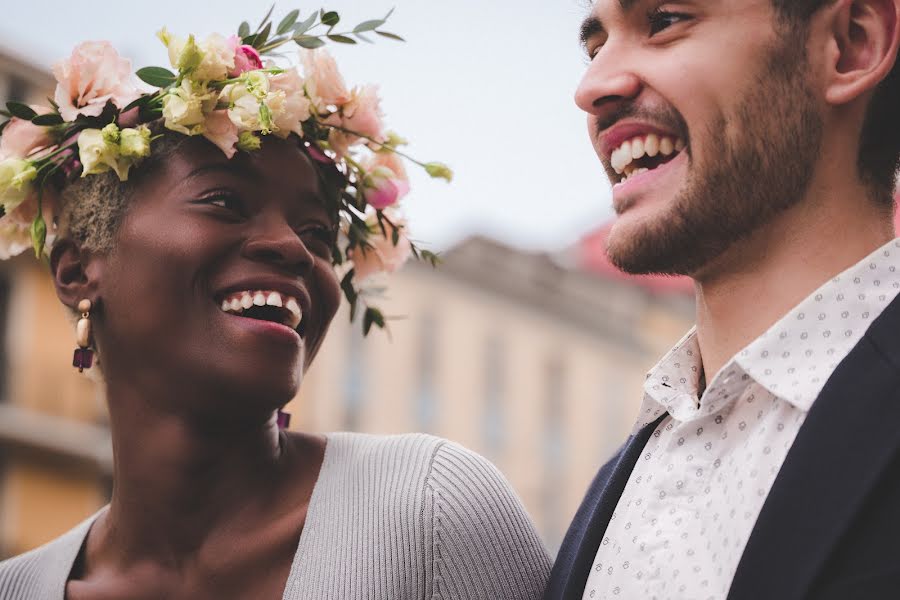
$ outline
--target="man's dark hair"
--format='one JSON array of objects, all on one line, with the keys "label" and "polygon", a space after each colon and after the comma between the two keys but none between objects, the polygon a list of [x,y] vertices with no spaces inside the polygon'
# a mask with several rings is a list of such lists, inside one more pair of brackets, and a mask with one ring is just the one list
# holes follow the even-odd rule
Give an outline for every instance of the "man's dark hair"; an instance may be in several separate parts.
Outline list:
[{"label": "man's dark hair", "polygon": [[[900,61],[896,61],[890,73],[877,87],[867,110],[861,136],[857,167],[861,177],[870,187],[877,199],[892,202],[900,160],[900,72],[898,68]],[[808,20],[820,9],[831,4],[835,0],[772,0],[777,13],[787,27],[787,35],[807,34]]]}]

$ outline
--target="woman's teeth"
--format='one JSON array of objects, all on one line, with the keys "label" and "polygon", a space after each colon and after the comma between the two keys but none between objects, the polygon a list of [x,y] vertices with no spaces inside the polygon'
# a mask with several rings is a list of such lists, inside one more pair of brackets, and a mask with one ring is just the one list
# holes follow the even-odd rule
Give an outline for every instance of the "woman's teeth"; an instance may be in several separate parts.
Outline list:
[{"label": "woman's teeth", "polygon": [[616,174],[623,175],[621,182],[629,177],[650,170],[650,168],[639,167],[636,161],[646,157],[652,158],[657,156],[669,157],[683,150],[685,146],[684,141],[680,138],[672,136],[660,136],[652,133],[645,136],[638,136],[624,142],[611,152],[610,163]]},{"label": "woman's teeth", "polygon": [[221,310],[228,313],[241,315],[246,311],[253,308],[266,306],[279,308],[283,308],[279,322],[293,329],[297,328],[302,320],[302,311],[296,299],[275,291],[256,290],[258,291],[242,291],[229,294],[222,300]]}]

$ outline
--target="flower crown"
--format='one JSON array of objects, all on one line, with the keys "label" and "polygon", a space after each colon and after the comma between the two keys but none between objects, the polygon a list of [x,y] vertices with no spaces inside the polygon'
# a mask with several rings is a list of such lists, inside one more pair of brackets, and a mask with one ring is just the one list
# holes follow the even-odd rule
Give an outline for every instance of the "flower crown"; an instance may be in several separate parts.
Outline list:
[{"label": "flower crown", "polygon": [[[331,253],[334,266],[345,271],[340,285],[351,307],[351,321],[364,305],[363,330],[385,326],[385,316],[365,300],[374,292],[361,286],[373,273],[394,271],[411,256],[436,264],[436,255],[418,249],[408,238],[405,222],[396,212],[400,200],[410,189],[401,157],[423,167],[430,176],[450,181],[453,173],[445,164],[419,162],[398,149],[407,142],[395,133],[385,131],[376,86],[347,87],[332,57],[320,47],[328,42],[354,44],[371,34],[402,41],[398,35],[381,30],[388,18],[364,21],[345,33],[334,31],[341,19],[335,11],[318,10],[300,22],[298,9],[290,11],[275,27],[271,9],[253,33],[245,21],[234,36],[210,35],[203,41],[175,36],[164,28],[157,35],[167,49],[172,68],[144,67],[135,76],[157,90],[141,91],[127,59],[121,58],[108,42],[83,42],[75,48],[70,58],[53,66],[58,85],[48,107],[9,102],[2,114],[9,119],[0,126],[0,260],[20,253],[31,245],[38,257],[47,254],[56,234],[57,192],[74,179],[112,170],[124,182],[130,170],[150,155],[155,138],[148,124],[160,121],[166,130],[190,136],[202,135],[231,158],[237,152],[252,152],[260,147],[262,136],[296,134],[321,175],[332,213],[339,217],[338,240]],[[300,46],[302,69],[277,63],[275,51],[291,41]]]}]

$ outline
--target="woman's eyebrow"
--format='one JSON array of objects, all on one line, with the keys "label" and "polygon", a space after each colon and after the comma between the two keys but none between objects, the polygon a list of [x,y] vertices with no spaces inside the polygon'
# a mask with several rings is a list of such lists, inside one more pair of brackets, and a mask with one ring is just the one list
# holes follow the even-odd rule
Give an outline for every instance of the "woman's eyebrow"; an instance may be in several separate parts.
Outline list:
[{"label": "woman's eyebrow", "polygon": [[238,162],[230,163],[224,163],[219,162],[200,166],[190,172],[184,179],[192,179],[206,174],[212,172],[221,172],[230,175],[244,177],[252,180],[257,181],[261,178],[259,172],[247,165]]}]

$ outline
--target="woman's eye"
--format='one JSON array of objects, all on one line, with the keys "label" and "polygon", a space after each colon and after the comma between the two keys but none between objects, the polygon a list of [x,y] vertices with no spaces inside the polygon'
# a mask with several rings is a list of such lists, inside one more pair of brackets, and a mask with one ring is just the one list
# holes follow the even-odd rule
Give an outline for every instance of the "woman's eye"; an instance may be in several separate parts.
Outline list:
[{"label": "woman's eye", "polygon": [[212,193],[199,199],[197,203],[211,206],[215,206],[234,213],[242,213],[243,209],[243,205],[239,197],[233,194],[227,193]]},{"label": "woman's eye", "polygon": [[648,19],[650,27],[650,35],[652,36],[659,33],[677,23],[688,18],[688,16],[680,13],[670,12],[658,9],[649,14]]}]

